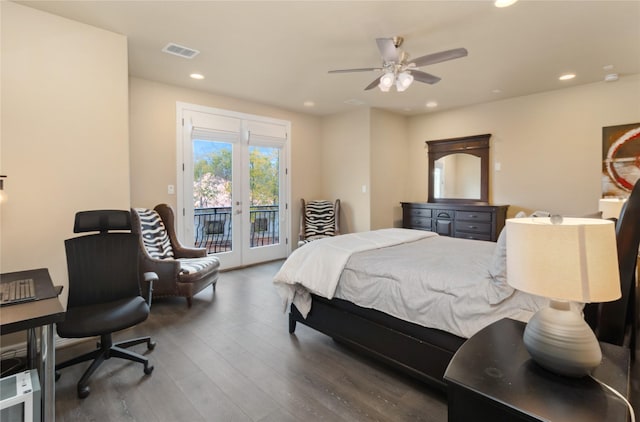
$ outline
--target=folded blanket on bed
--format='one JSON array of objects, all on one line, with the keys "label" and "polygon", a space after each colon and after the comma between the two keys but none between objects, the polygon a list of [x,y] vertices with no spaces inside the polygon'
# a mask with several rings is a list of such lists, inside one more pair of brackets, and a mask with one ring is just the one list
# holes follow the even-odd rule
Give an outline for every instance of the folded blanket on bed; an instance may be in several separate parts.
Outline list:
[{"label": "folded blanket on bed", "polygon": [[310,292],[330,299],[333,298],[339,278],[346,263],[353,253],[371,250],[416,241],[427,237],[438,236],[433,232],[395,228],[348,234],[313,241],[297,249],[290,255],[274,278],[274,283],[283,301],[285,312],[290,303],[294,304],[305,318],[311,307]]}]

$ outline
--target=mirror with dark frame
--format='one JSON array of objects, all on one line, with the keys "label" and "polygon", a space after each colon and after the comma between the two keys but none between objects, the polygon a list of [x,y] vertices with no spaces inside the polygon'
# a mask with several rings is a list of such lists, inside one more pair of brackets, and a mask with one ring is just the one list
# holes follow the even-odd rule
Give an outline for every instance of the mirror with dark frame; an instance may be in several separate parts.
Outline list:
[{"label": "mirror with dark frame", "polygon": [[488,179],[490,134],[479,135],[438,140],[426,141],[428,148],[428,165],[429,175],[428,202],[443,203],[488,204]]}]

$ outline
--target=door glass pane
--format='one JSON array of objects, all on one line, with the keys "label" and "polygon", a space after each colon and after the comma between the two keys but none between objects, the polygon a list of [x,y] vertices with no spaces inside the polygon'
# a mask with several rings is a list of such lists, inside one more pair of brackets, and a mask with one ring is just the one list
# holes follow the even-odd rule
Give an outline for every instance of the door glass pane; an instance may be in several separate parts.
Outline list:
[{"label": "door glass pane", "polygon": [[194,243],[194,247],[206,247],[209,253],[217,253],[231,251],[233,248],[232,229],[232,166],[233,144],[226,142],[193,139],[192,143],[193,159],[193,170]]},{"label": "door glass pane", "polygon": [[280,159],[280,148],[257,146],[249,146],[250,210],[250,248],[279,244],[279,227],[280,181],[279,177]]}]

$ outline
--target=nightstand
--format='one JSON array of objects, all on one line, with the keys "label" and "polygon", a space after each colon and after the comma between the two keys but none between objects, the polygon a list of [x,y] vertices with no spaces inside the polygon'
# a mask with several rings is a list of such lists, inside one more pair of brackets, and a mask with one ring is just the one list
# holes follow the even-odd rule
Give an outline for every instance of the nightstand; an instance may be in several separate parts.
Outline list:
[{"label": "nightstand", "polygon": [[[532,361],[522,341],[525,324],[511,319],[503,319],[480,331],[463,344],[453,357],[444,375],[448,393],[448,418],[449,422],[464,421],[541,421],[600,422],[627,421],[628,413],[626,405],[617,397],[589,377],[571,378],[560,376],[543,369]],[[598,379],[628,397],[630,360],[628,349],[601,342],[603,361],[593,374]]]}]

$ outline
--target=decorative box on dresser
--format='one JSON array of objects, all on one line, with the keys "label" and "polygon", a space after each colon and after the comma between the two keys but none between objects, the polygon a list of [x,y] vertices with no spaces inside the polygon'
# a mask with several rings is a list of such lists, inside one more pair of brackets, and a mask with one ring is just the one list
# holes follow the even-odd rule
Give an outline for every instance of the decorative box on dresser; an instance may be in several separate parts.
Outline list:
[{"label": "decorative box on dresser", "polygon": [[402,202],[403,218],[403,228],[432,231],[442,235],[461,238],[492,241],[496,241],[505,223],[508,205],[468,204],[442,203],[416,202]]}]

